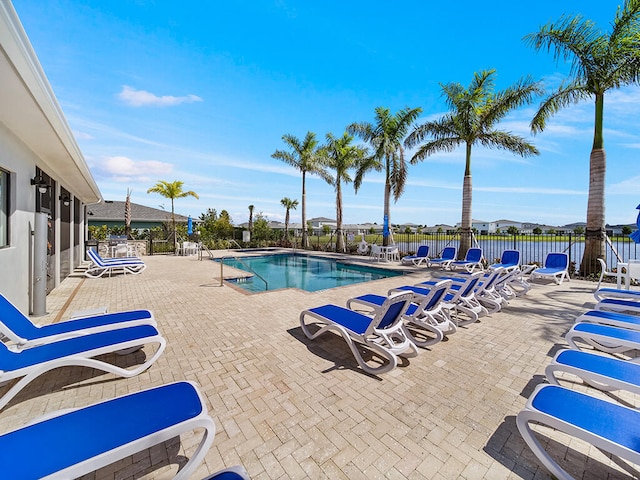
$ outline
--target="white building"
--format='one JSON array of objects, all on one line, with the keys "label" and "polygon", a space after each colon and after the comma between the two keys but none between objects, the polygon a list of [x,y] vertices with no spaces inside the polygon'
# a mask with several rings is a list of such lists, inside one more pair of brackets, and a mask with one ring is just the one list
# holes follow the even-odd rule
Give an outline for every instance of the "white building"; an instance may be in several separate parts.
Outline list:
[{"label": "white building", "polygon": [[0,123],[0,270],[0,292],[24,312],[44,314],[33,309],[45,284],[47,294],[83,260],[85,235],[85,205],[101,201],[101,195],[32,47],[11,3],[3,0],[0,4]]}]

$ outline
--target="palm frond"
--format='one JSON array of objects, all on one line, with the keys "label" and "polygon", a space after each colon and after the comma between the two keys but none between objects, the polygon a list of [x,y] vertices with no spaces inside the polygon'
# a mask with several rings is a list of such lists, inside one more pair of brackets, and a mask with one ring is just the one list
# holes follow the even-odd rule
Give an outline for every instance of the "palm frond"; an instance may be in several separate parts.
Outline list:
[{"label": "palm frond", "polygon": [[465,142],[465,140],[459,137],[450,137],[448,138],[444,138],[432,140],[421,146],[413,156],[410,163],[415,164],[420,161],[435,153],[442,152],[449,152],[453,151],[461,144]]},{"label": "palm frond", "polygon": [[492,131],[478,136],[478,142],[485,147],[490,148],[495,148],[512,152],[521,156],[526,157],[539,154],[538,149],[524,138],[506,131]]},{"label": "palm frond", "polygon": [[544,93],[542,86],[540,82],[535,82],[530,76],[522,79],[510,86],[505,90],[495,95],[487,108],[483,110],[480,116],[479,123],[481,130],[486,131],[490,129],[500,120],[510,113],[511,111],[531,103],[536,97]]},{"label": "palm frond", "polygon": [[533,133],[538,133],[543,131],[549,118],[551,117],[561,109],[565,107],[579,102],[580,101],[591,97],[591,93],[587,87],[577,82],[573,82],[567,85],[562,85],[553,93],[546,98],[540,105],[530,124]]}]

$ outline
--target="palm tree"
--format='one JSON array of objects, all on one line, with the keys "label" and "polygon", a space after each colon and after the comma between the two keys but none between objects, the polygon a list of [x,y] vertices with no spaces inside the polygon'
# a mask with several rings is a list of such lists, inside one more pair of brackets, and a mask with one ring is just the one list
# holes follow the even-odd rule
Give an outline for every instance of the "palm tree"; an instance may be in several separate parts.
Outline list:
[{"label": "palm tree", "polygon": [[495,129],[496,124],[513,110],[531,102],[534,96],[542,93],[541,86],[529,78],[523,79],[502,91],[494,92],[494,69],[475,73],[469,88],[465,88],[459,83],[441,84],[446,103],[451,111],[438,120],[428,121],[416,127],[404,144],[409,148],[421,145],[412,158],[410,163],[414,164],[437,152],[450,152],[463,143],[466,148],[465,169],[463,183],[461,231],[460,247],[458,253],[460,259],[464,258],[471,245],[472,233],[472,190],[471,157],[472,145],[479,144],[485,147],[503,149],[525,157],[539,154],[538,150],[523,138],[510,132]]},{"label": "palm tree", "polygon": [[561,17],[559,21],[542,26],[538,32],[527,35],[523,40],[537,50],[553,50],[555,59],[571,60],[570,79],[543,101],[531,123],[532,131],[539,132],[545,128],[547,120],[562,108],[593,97],[595,101],[594,139],[590,157],[590,176],[585,236],[585,248],[579,273],[585,276],[598,271],[597,258],[605,257],[605,186],[606,158],[603,139],[603,112],[605,92],[627,85],[640,83],[640,0],[626,0],[622,8],[618,8],[610,33],[604,33],[595,27],[594,22],[584,19],[581,15]]},{"label": "palm tree", "polygon": [[183,198],[187,196],[192,196],[199,200],[199,196],[193,191],[183,191],[184,182],[176,180],[177,181],[170,182],[159,180],[155,185],[147,190],[147,193],[157,193],[166,198],[171,199],[171,209],[173,236],[174,250],[177,243],[177,237],[175,216],[174,209],[174,200],[178,198]]},{"label": "palm tree", "polygon": [[289,236],[288,235],[288,229],[290,218],[290,209],[295,209],[298,205],[298,200],[293,200],[287,197],[280,200],[283,207],[285,207],[286,211],[285,218],[285,235],[284,237],[286,242],[288,243]]},{"label": "palm tree", "polygon": [[384,218],[383,245],[387,246],[389,242],[388,236],[390,221],[390,198],[392,193],[395,201],[399,199],[404,190],[407,176],[407,166],[404,157],[403,141],[411,125],[418,117],[421,112],[421,108],[405,108],[392,115],[388,108],[379,107],[375,108],[375,123],[364,122],[351,124],[347,129],[348,133],[357,135],[372,146],[374,153],[368,160],[361,165],[356,173],[354,183],[356,192],[360,187],[365,174],[371,170],[384,171],[385,177],[384,202]]},{"label": "palm tree", "polygon": [[337,222],[336,231],[336,251],[341,252],[346,252],[342,228],[342,183],[350,183],[352,179],[348,171],[358,167],[364,162],[367,157],[367,148],[350,144],[354,137],[345,132],[342,137],[336,138],[330,133],[326,135],[327,142],[326,146],[322,148],[323,157],[323,161],[328,168],[335,171],[335,175],[328,175],[325,179],[328,183],[334,187],[336,194],[336,218]]},{"label": "palm tree", "polygon": [[303,141],[292,135],[288,134],[283,135],[282,140],[293,151],[285,151],[277,150],[271,156],[274,158],[279,159],[299,170],[302,174],[302,248],[309,248],[309,244],[306,226],[306,173],[317,173],[323,175],[322,168],[320,164],[317,149],[318,142],[314,133],[309,131],[306,135]]},{"label": "palm tree", "polygon": [[253,217],[254,205],[249,205],[248,207],[249,211],[249,215],[248,228],[250,234],[253,228]]}]

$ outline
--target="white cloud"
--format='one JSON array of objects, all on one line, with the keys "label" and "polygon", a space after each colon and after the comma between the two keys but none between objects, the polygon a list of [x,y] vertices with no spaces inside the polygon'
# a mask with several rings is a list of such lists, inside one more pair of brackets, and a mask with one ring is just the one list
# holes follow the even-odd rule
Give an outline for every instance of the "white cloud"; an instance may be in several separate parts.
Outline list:
[{"label": "white cloud", "polygon": [[173,96],[159,96],[143,90],[137,90],[131,87],[125,85],[117,96],[121,100],[128,105],[136,107],[145,106],[172,106],[184,103],[191,103],[203,101],[202,98],[195,95],[188,95],[179,97]]},{"label": "white cloud", "polygon": [[621,194],[626,195],[636,195],[639,190],[640,192],[640,176],[636,176],[627,179],[615,184],[613,184],[607,187],[607,193],[617,195]]},{"label": "white cloud", "polygon": [[141,161],[135,161],[129,158],[122,156],[104,158],[100,163],[96,163],[92,168],[100,175],[114,181],[121,182],[144,182],[157,181],[157,178],[161,178],[169,174],[173,171],[173,165],[163,162],[153,160]]}]

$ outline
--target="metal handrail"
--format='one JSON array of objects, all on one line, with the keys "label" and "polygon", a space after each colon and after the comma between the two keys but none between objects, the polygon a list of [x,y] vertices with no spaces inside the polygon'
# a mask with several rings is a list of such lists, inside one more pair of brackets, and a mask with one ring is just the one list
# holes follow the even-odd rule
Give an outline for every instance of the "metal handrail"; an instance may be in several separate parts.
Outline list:
[{"label": "metal handrail", "polygon": [[261,275],[256,272],[248,265],[244,262],[237,256],[226,256],[220,258],[221,269],[220,278],[220,286],[223,286],[223,279],[224,281],[223,271],[224,259],[234,259],[240,263],[248,269],[252,273],[259,278],[265,283],[265,289],[268,290],[268,284],[267,280],[262,277]]}]

